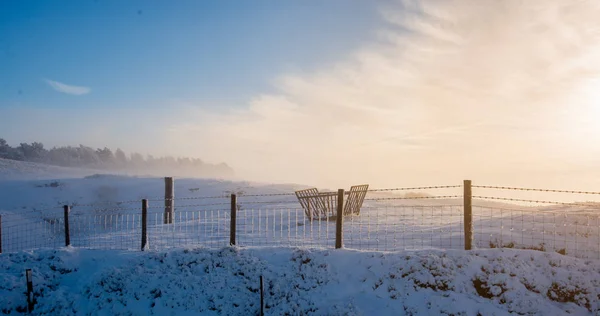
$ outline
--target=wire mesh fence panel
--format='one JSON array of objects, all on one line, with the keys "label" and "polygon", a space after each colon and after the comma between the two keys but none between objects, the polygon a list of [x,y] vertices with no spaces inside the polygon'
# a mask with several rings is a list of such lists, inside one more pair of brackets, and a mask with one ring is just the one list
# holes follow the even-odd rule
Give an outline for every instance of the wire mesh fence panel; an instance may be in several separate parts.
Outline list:
[{"label": "wire mesh fence panel", "polygon": [[600,213],[595,211],[579,210],[573,207],[531,207],[511,208],[484,206],[474,206],[473,211],[475,231],[475,246],[481,248],[513,248],[557,252],[562,254],[581,258],[600,259]]},{"label": "wire mesh fence panel", "polygon": [[141,248],[141,214],[136,209],[131,212],[106,214],[95,214],[88,212],[85,214],[72,214],[69,219],[70,225],[71,245],[75,247],[95,249],[106,249],[137,250]]},{"label": "wire mesh fence panel", "polygon": [[230,229],[230,210],[219,209],[201,210],[176,210],[173,216],[173,224],[164,224],[164,213],[160,212],[153,212],[148,214],[148,241],[150,249],[159,249],[179,247],[198,246],[213,248],[219,248],[229,245]]},{"label": "wire mesh fence panel", "polygon": [[[544,250],[582,258],[600,259],[600,203],[588,200],[600,196],[600,192],[534,189],[511,187],[473,185],[473,216],[474,248],[492,248],[499,247]],[[464,249],[463,185],[449,185],[368,190],[358,213],[344,217],[343,244],[345,248],[365,250],[388,251],[435,248],[448,249]],[[236,244],[242,246],[335,247],[337,197],[336,193],[327,193],[326,213],[318,218],[309,218],[295,193],[254,194],[237,193],[237,206]],[[211,196],[175,198],[171,224],[165,224],[165,200],[161,198],[149,199],[147,226],[148,245],[150,249],[196,246],[215,248],[227,246],[230,241],[231,201],[229,193]],[[140,249],[142,220],[140,201],[127,201],[90,204],[73,204],[70,214],[70,238],[72,246],[93,249]],[[2,239],[3,253],[40,248],[59,248],[65,246],[65,227],[63,207],[50,207],[26,212],[14,211],[2,214]],[[504,196],[476,194],[485,191],[502,190]]]},{"label": "wire mesh fence panel", "polygon": [[463,218],[462,206],[454,205],[387,205],[385,206],[373,206],[363,207],[360,216],[348,216],[344,218],[343,230],[344,234],[344,248],[364,250],[391,251],[410,249],[428,249],[432,248],[451,249],[464,249]]},{"label": "wire mesh fence panel", "polygon": [[257,209],[243,209],[237,212],[237,244],[241,246],[283,246],[306,247],[333,247],[335,244],[335,221],[316,219],[311,220],[306,215],[304,210],[300,208],[259,208]]},{"label": "wire mesh fence panel", "polygon": [[58,211],[30,212],[7,214],[2,215],[2,252],[14,252],[42,248],[57,248],[65,246],[63,211]]}]

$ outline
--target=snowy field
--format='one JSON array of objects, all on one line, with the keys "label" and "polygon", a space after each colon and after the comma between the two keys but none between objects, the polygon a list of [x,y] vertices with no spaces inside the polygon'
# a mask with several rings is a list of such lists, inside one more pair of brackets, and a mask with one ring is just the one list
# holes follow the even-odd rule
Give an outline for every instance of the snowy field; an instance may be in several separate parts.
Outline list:
[{"label": "snowy field", "polygon": [[[359,216],[344,217],[344,250],[335,250],[335,220],[307,220],[292,191],[307,187],[298,185],[275,185],[202,179],[175,179],[175,224],[163,225],[164,198],[164,179],[107,175],[48,177],[26,177],[27,171],[37,175],[44,166],[26,166],[15,179],[15,171],[0,180],[0,214],[2,218],[2,253],[0,257],[0,308],[3,314],[24,312],[24,268],[34,269],[36,313],[70,315],[195,315],[199,314],[252,315],[258,312],[258,276],[265,276],[267,315],[494,315],[521,314],[550,315],[600,315],[600,226],[598,204],[580,205],[535,206],[478,199],[473,200],[474,251],[464,251],[464,220],[461,188],[434,194],[452,197],[435,199],[403,199],[408,196],[399,192],[369,192]],[[236,247],[230,249],[230,193],[238,194]],[[147,251],[141,252],[141,199],[149,199]],[[62,205],[70,205],[71,247],[65,248],[64,226]]]},{"label": "snowy field", "polygon": [[[237,246],[276,246],[333,247],[335,243],[335,221],[308,221],[292,191],[305,187],[296,185],[274,185],[201,179],[176,179],[174,225],[163,225],[164,199],[164,181],[160,178],[142,178],[122,176],[95,175],[81,178],[50,180],[12,180],[0,181],[0,214],[2,218],[2,243],[4,252],[41,248],[55,248],[64,246],[64,216],[62,205],[71,205],[70,221],[71,243],[74,247],[101,249],[141,249],[141,199],[149,199],[148,222],[148,245],[151,250],[186,246],[223,247],[229,245],[230,227],[230,193],[238,193],[237,232]],[[351,249],[385,251],[424,249],[464,249],[464,220],[462,198],[428,199],[402,199],[403,195],[392,192],[369,192],[359,216],[351,216],[344,219],[344,246]],[[500,247],[536,249],[556,252],[582,258],[600,259],[600,211],[598,204],[587,206],[529,206],[474,199],[473,204],[474,248]],[[461,194],[461,188],[457,188],[450,194]]]},{"label": "snowy field", "polygon": [[32,268],[36,304],[34,314],[57,315],[259,315],[259,277],[264,275],[265,315],[568,315],[598,315],[600,311],[600,262],[583,260],[554,253],[515,249],[461,250],[440,251],[436,250],[404,251],[395,253],[324,249],[274,248],[228,248],[219,249],[192,248],[153,252],[87,250],[74,248],[3,254],[0,258],[0,310],[7,314],[18,314],[26,309],[24,268]]}]

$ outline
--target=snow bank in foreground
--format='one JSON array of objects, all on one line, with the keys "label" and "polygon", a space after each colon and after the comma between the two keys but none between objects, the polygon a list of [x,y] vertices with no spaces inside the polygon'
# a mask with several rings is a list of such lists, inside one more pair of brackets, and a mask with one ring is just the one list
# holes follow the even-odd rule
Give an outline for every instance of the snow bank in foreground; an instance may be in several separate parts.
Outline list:
[{"label": "snow bank in foreground", "polygon": [[550,253],[523,250],[427,251],[388,253],[341,250],[262,248],[225,248],[220,250],[192,249],[145,253],[70,249],[27,252],[0,255],[0,307],[3,313],[17,313],[26,307],[24,269],[32,267],[37,301],[35,312],[40,314],[115,315],[254,315],[259,311],[259,275],[265,275],[266,315],[399,315],[503,315],[511,313],[546,315],[596,315],[600,313],[600,262],[583,260]]}]

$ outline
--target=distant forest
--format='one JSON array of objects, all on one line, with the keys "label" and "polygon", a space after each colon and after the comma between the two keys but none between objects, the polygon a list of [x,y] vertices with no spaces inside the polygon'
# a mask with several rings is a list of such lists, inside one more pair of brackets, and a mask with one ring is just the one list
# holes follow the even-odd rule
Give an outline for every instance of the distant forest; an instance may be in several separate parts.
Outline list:
[{"label": "distant forest", "polygon": [[158,175],[214,177],[225,177],[233,175],[233,171],[226,163],[214,164],[208,164],[197,158],[154,157],[150,155],[144,156],[139,153],[132,153],[128,156],[122,149],[117,149],[113,152],[110,148],[96,149],[82,145],[75,147],[69,146],[46,149],[41,142],[21,143],[15,147],[11,147],[4,139],[0,138],[0,158],[13,160],[33,162],[66,167],[78,167],[111,171],[125,171]]}]

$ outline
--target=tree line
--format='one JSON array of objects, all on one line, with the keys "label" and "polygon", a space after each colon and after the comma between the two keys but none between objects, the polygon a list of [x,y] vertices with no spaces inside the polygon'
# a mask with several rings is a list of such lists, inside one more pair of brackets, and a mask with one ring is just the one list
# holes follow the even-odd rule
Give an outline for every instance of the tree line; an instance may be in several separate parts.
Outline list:
[{"label": "tree line", "polygon": [[232,175],[233,171],[226,163],[214,164],[209,164],[197,158],[177,158],[169,156],[163,157],[154,157],[150,155],[145,156],[135,152],[128,155],[118,147],[114,152],[108,147],[94,149],[85,145],[53,147],[47,150],[41,142],[21,143],[17,146],[13,147],[8,144],[5,139],[0,138],[0,158],[13,160],[33,162],[66,167],[79,167],[108,170],[123,170],[154,173],[169,173],[175,176],[187,175],[192,176],[210,176],[223,177]]}]

